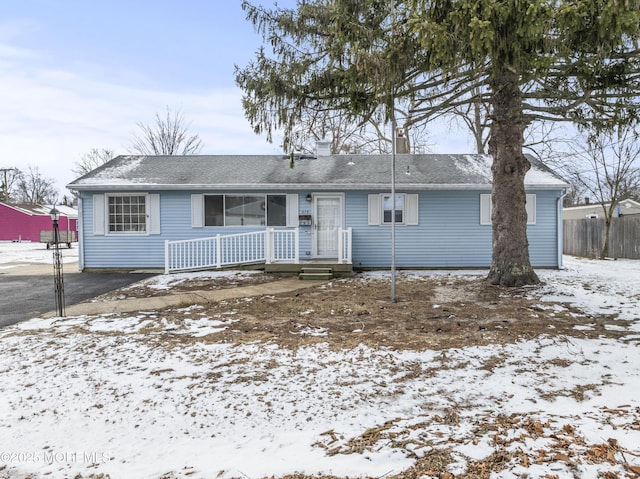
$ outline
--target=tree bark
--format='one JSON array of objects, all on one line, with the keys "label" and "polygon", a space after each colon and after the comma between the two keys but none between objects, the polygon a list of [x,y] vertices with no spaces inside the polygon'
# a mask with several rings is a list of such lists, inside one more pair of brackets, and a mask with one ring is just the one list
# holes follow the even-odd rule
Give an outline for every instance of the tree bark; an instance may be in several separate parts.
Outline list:
[{"label": "tree bark", "polygon": [[[605,214],[605,231],[603,244],[602,248],[600,252],[600,259],[602,260],[606,259],[609,255],[610,232],[612,220],[617,201],[614,200],[617,198],[617,194],[614,193],[608,207],[605,207],[604,200],[602,200],[603,206],[602,204]],[[601,197],[604,195],[600,195]]]},{"label": "tree bark", "polygon": [[480,101],[476,100],[473,105],[474,115],[474,123],[473,132],[476,143],[476,150],[478,154],[485,154],[484,147],[483,131],[484,131],[482,115],[482,106]]},{"label": "tree bark", "polygon": [[517,74],[507,71],[494,76],[492,84],[492,119],[489,152],[493,156],[492,171],[493,180],[492,191],[492,230],[493,252],[491,269],[487,278],[492,284],[514,287],[540,283],[538,278],[530,263],[527,234],[526,194],[524,184],[524,178],[531,165],[523,153],[523,134],[525,126],[522,116],[522,103]]},{"label": "tree bark", "polygon": [[600,259],[605,260],[609,255],[610,230],[611,226],[611,221],[612,223],[611,217],[605,217],[605,230],[603,244],[600,254]]}]

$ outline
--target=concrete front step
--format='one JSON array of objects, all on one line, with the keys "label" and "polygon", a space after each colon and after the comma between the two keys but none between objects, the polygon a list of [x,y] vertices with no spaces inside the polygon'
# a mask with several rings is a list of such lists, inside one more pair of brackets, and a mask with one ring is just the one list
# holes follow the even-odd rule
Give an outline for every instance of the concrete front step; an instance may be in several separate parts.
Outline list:
[{"label": "concrete front step", "polygon": [[306,267],[303,267],[299,275],[299,279],[304,280],[326,280],[335,278],[332,269],[332,268]]},{"label": "concrete front step", "polygon": [[334,263],[329,260],[327,261],[312,261],[293,264],[294,263],[269,263],[264,265],[264,271],[268,273],[293,273],[297,275],[304,269],[311,268],[329,268],[333,274],[333,278],[344,277],[353,277],[353,269],[352,264]]}]

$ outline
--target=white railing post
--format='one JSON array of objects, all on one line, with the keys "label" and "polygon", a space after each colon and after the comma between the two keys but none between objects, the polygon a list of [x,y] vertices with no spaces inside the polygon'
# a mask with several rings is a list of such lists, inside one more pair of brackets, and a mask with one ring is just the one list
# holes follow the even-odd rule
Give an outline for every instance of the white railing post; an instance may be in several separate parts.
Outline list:
[{"label": "white railing post", "polygon": [[221,268],[222,262],[222,252],[221,235],[217,234],[215,238],[216,254],[216,266],[218,269]]},{"label": "white railing post", "polygon": [[344,249],[344,231],[342,228],[338,228],[338,263],[343,263]]},{"label": "white railing post", "polygon": [[165,239],[165,274],[169,273],[170,266],[169,249],[169,241]]},{"label": "white railing post", "polygon": [[266,228],[265,231],[264,236],[265,264],[270,264],[273,259],[273,253],[272,249],[273,245],[273,228]]},{"label": "white railing post", "polygon": [[350,227],[348,228],[347,229],[347,250],[346,255],[347,263],[351,264],[352,262],[352,228]]},{"label": "white railing post", "polygon": [[295,245],[294,244],[295,252],[295,256],[294,260],[295,264],[299,264],[299,228],[295,227],[294,239]]}]

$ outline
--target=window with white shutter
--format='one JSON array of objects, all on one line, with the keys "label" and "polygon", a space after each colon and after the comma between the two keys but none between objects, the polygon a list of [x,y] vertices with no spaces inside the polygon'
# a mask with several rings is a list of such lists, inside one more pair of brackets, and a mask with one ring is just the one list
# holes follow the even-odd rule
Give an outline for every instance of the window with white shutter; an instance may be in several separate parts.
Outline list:
[{"label": "window with white shutter", "polygon": [[[392,198],[390,194],[370,194],[368,197],[368,225],[392,225],[392,215],[393,209]],[[400,193],[396,194],[395,215],[395,224],[400,226],[405,225],[418,225],[418,194],[410,194]]]}]

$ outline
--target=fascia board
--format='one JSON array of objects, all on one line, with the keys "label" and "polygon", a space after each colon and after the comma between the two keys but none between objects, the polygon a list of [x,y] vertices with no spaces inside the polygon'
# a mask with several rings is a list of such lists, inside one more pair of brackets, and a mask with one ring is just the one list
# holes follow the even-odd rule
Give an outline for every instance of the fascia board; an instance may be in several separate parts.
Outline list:
[{"label": "fascia board", "polygon": [[[76,191],[186,191],[217,190],[254,190],[258,191],[273,190],[340,190],[359,191],[389,189],[391,183],[359,184],[346,184],[334,183],[312,184],[307,183],[291,184],[199,184],[180,185],[170,184],[165,185],[157,184],[131,184],[118,185],[114,184],[106,185],[95,184],[81,185],[66,185],[70,189]],[[395,187],[406,190],[491,190],[492,184],[410,184],[396,182]],[[565,184],[544,184],[540,185],[526,184],[525,190],[557,190],[565,188]]]}]

